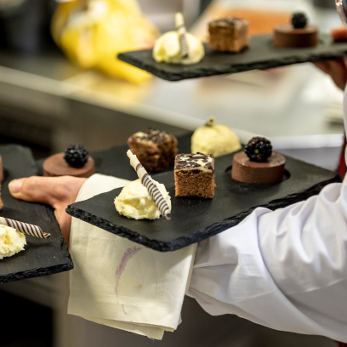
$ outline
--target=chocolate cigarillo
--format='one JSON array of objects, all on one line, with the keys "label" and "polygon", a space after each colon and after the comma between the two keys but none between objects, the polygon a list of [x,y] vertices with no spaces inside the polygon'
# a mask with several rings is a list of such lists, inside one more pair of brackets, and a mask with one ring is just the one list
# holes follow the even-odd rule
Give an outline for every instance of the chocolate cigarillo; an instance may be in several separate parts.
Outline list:
[{"label": "chocolate cigarillo", "polygon": [[180,47],[181,53],[181,57],[184,59],[188,58],[189,54],[188,46],[187,41],[186,34],[186,30],[182,13],[176,13],[175,16],[175,24],[179,37]]},{"label": "chocolate cigarillo", "polygon": [[137,156],[132,153],[131,150],[127,150],[127,154],[130,160],[131,165],[135,170],[142,183],[147,189],[153,200],[161,213],[166,220],[170,220],[171,219],[170,215],[171,211],[163,196],[150,176],[145,169],[138,160]]},{"label": "chocolate cigarillo", "polygon": [[51,235],[48,233],[43,232],[41,228],[38,226],[26,223],[24,223],[14,220],[2,217],[0,217],[0,224],[3,225],[9,226],[25,234],[45,239],[49,238]]}]

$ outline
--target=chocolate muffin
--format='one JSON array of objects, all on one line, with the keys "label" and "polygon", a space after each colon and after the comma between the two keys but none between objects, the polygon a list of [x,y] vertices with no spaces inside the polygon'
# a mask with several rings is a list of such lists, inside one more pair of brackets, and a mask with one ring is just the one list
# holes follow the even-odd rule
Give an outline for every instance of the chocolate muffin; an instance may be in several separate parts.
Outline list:
[{"label": "chocolate muffin", "polygon": [[132,134],[127,141],[130,149],[138,158],[140,162],[146,170],[157,172],[164,171],[168,166],[173,165],[177,151],[177,139],[172,135],[160,130],[150,128],[143,131]]}]

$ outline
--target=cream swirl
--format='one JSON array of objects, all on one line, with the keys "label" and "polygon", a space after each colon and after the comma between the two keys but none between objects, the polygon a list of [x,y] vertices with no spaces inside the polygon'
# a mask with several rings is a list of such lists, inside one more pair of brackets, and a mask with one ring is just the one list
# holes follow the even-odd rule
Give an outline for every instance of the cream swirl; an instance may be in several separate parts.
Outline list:
[{"label": "cream swirl", "polygon": [[188,57],[183,59],[181,54],[180,37],[178,31],[171,31],[166,33],[159,37],[155,44],[153,51],[153,57],[157,62],[161,62],[177,64],[193,64],[197,63],[201,61],[205,54],[204,46],[200,40],[191,34],[187,33],[185,35],[188,48]]}]

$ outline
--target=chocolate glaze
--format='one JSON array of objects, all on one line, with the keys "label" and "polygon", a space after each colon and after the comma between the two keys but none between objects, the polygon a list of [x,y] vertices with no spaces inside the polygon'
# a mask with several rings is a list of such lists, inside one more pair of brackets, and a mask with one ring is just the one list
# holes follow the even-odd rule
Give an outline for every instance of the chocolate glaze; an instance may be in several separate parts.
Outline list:
[{"label": "chocolate glaze", "polygon": [[197,170],[202,169],[209,170],[214,173],[214,157],[212,154],[208,155],[199,152],[195,154],[180,154],[176,156],[174,169],[175,171],[180,170]]}]

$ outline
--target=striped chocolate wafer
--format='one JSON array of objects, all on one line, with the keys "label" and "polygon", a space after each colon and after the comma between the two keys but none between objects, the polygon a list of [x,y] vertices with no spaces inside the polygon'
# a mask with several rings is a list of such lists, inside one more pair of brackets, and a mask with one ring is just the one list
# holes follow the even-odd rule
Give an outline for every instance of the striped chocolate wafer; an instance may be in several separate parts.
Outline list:
[{"label": "striped chocolate wafer", "polygon": [[171,218],[170,216],[171,212],[170,208],[166,202],[163,196],[150,176],[145,169],[138,160],[137,156],[132,153],[131,150],[127,150],[127,154],[130,159],[130,163],[137,173],[139,178],[140,178],[141,182],[147,189],[152,198],[159,210],[166,220],[170,220]]},{"label": "striped chocolate wafer", "polygon": [[2,217],[0,217],[0,224],[9,226],[25,234],[45,239],[49,238],[51,235],[48,233],[43,232],[41,228],[38,226],[26,223],[20,222],[15,220]]},{"label": "striped chocolate wafer", "polygon": [[181,55],[182,59],[184,59],[188,58],[189,54],[188,45],[186,35],[186,30],[182,13],[176,13],[175,16],[175,24],[177,32],[178,32],[180,45]]}]

